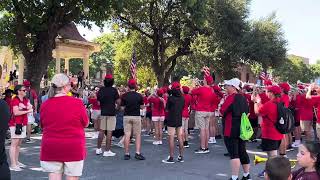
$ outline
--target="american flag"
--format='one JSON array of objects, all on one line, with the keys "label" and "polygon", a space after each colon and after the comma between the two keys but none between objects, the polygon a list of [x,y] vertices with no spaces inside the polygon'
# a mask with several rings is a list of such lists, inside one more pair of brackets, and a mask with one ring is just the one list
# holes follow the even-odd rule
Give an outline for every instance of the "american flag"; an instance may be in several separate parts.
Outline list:
[{"label": "american flag", "polygon": [[260,74],[260,78],[263,80],[265,80],[267,77],[265,72],[263,70]]},{"label": "american flag", "polygon": [[136,53],[134,48],[133,50],[132,59],[130,67],[130,70],[132,79],[136,79]]},{"label": "american flag", "polygon": [[210,69],[206,66],[204,66],[202,70],[204,73],[205,78],[206,76],[210,76]]}]

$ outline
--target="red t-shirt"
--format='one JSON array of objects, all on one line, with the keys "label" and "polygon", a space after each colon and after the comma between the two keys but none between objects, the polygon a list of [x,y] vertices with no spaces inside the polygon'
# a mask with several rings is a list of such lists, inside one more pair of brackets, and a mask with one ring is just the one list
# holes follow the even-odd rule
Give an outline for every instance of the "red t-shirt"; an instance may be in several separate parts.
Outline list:
[{"label": "red t-shirt", "polygon": [[190,95],[192,96],[191,103],[191,107],[190,105],[191,110],[195,110],[197,101],[197,96],[195,95]]},{"label": "red t-shirt", "polygon": [[146,107],[146,112],[152,112],[151,107],[149,103],[148,97],[146,96],[144,96],[143,99],[144,104]]},{"label": "red t-shirt", "polygon": [[87,125],[89,121],[85,108],[81,100],[73,97],[65,96],[57,97],[51,98],[46,101],[42,104],[40,112],[41,126],[43,129],[43,135],[41,144],[40,159],[42,161],[50,161],[67,162],[84,160],[86,155],[85,138],[85,133],[84,129]]},{"label": "red t-shirt", "polygon": [[196,95],[197,96],[197,100],[195,108],[196,111],[208,112],[212,112],[212,107],[215,102],[215,97],[213,92],[211,88],[203,86],[192,90],[192,95]]},{"label": "red t-shirt", "polygon": [[284,106],[288,108],[290,103],[290,99],[288,95],[287,94],[283,94],[280,99],[280,101],[284,103]]},{"label": "red t-shirt", "polygon": [[149,101],[149,102],[152,106],[152,116],[165,116],[165,105],[160,98],[161,97],[156,96],[152,96],[148,99]]},{"label": "red t-shirt", "polygon": [[215,93],[213,91],[212,103],[211,112],[215,112],[217,109],[220,102],[220,100],[219,96]]},{"label": "red t-shirt", "polygon": [[[224,136],[229,137],[230,137],[231,133],[232,121],[232,114],[231,112],[227,114],[226,115],[224,121]],[[234,99],[234,98],[236,94],[232,94],[227,96],[224,102],[221,106],[220,111],[221,115],[224,116],[224,114],[227,110],[229,106],[233,103]]]},{"label": "red t-shirt", "polygon": [[190,114],[189,111],[191,103],[192,97],[190,94],[183,94],[184,100],[184,106],[182,114],[182,117],[187,118],[189,118]]},{"label": "red t-shirt", "polygon": [[262,117],[263,118],[261,126],[262,136],[262,138],[274,140],[282,140],[284,136],[275,128],[275,124],[277,120],[278,114],[277,110],[277,106],[275,102],[279,102],[280,100],[278,99],[276,100],[271,100],[264,104],[263,104],[259,110],[259,113]]},{"label": "red t-shirt", "polygon": [[100,110],[100,106],[98,102],[97,98],[89,98],[88,100],[89,104],[92,104],[92,109],[95,110]]},{"label": "red t-shirt", "polygon": [[249,114],[249,119],[256,119],[257,117],[256,113],[254,111],[254,103],[251,99],[251,94],[244,94],[244,95],[246,98],[249,104],[249,110],[250,116]]},{"label": "red t-shirt", "polygon": [[[28,119],[27,114],[22,114],[24,115],[14,116],[12,114],[12,116],[9,122],[9,126],[15,126],[17,124],[23,124],[21,125],[26,126],[28,122]],[[22,102],[17,96],[13,98],[11,102],[11,111],[13,114],[13,108],[14,106],[18,106],[19,108],[19,110],[27,110],[26,107],[28,106],[29,100],[26,98],[22,99],[24,100]]]},{"label": "red t-shirt", "polygon": [[300,95],[301,101],[300,114],[299,112],[300,118],[298,118],[302,121],[312,121],[313,119],[313,103],[311,99],[307,99],[306,96],[307,95]]}]

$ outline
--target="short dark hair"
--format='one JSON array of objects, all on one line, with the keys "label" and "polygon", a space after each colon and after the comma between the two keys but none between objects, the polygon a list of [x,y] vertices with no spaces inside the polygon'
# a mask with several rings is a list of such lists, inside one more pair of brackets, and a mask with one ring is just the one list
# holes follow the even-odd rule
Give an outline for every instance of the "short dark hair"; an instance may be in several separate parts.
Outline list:
[{"label": "short dark hair", "polygon": [[289,177],[291,173],[291,165],[288,159],[284,157],[279,156],[277,157],[269,158],[266,163],[265,171],[269,178],[269,180],[287,180]]},{"label": "short dark hair", "polygon": [[112,87],[114,83],[114,79],[104,79],[104,86],[107,87]]},{"label": "short dark hair", "polygon": [[131,90],[136,89],[136,85],[134,84],[128,84],[129,89]]}]

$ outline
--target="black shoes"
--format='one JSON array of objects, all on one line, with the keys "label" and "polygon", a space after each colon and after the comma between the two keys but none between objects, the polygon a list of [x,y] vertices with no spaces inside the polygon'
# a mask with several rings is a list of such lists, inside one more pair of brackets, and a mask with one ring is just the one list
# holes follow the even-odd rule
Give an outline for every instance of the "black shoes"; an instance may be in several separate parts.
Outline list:
[{"label": "black shoes", "polygon": [[141,153],[139,154],[136,153],[135,155],[135,159],[140,160],[145,160],[145,158]]},{"label": "black shoes", "polygon": [[130,160],[130,155],[124,155],[124,160]]}]

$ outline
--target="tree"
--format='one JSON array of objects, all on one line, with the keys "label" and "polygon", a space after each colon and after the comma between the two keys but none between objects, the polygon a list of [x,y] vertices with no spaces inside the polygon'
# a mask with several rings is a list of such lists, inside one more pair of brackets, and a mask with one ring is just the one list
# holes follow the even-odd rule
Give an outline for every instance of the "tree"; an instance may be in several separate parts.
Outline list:
[{"label": "tree", "polygon": [[[90,26],[90,22],[94,22],[98,25],[102,25],[103,21],[109,17],[111,6],[117,4],[111,4],[111,1],[101,0],[97,0],[93,1],[89,0],[66,0],[62,1],[52,0],[2,0],[0,4],[0,10],[4,13],[0,20],[0,39],[5,39],[6,41],[1,43],[8,45],[21,52],[26,61],[26,70],[25,74],[27,79],[31,81],[33,87],[38,89],[40,84],[41,78],[47,68],[49,63],[52,59],[52,51],[55,47],[55,40],[60,29],[67,24],[73,22],[82,24],[86,26]],[[115,1],[120,3],[122,1]]]},{"label": "tree", "polygon": [[123,5],[123,9],[116,11],[114,15],[115,21],[125,28],[139,32],[146,41],[148,43],[147,47],[151,47],[152,51],[152,57],[151,66],[157,77],[158,83],[161,87],[164,83],[168,83],[169,78],[177,63],[177,58],[183,56],[191,54],[190,45],[193,41],[196,35],[201,31],[201,27],[204,25],[204,21],[206,4],[206,0],[194,0],[188,1],[180,0],[176,1],[170,0],[166,1],[144,0],[131,0],[133,1],[128,1]]}]

